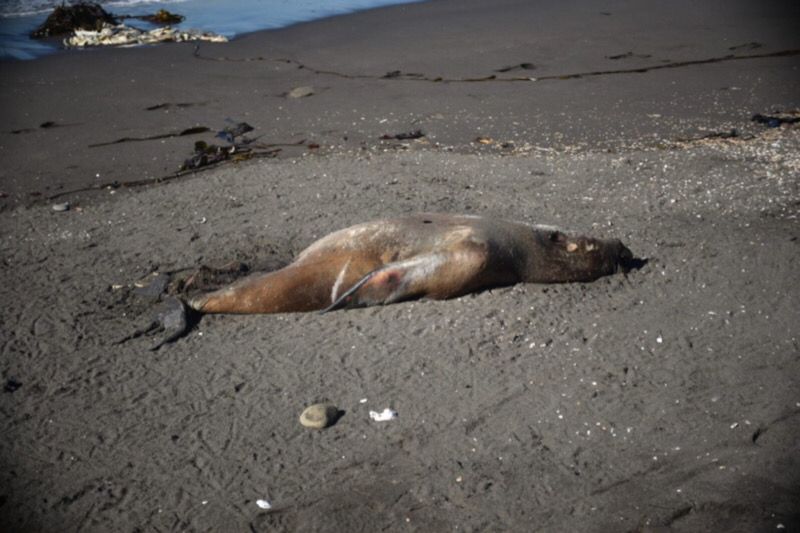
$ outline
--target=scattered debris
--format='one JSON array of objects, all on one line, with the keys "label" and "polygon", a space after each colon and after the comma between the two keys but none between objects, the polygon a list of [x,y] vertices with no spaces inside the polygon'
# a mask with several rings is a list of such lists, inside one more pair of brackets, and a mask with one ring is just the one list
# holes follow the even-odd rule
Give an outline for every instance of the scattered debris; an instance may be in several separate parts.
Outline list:
[{"label": "scattered debris", "polygon": [[643,59],[647,59],[653,56],[649,54],[636,54],[630,51],[625,53],[611,56],[606,56],[607,59],[614,60],[633,58]]},{"label": "scattered debris", "polygon": [[142,141],[157,140],[175,137],[194,135],[204,133],[210,131],[209,127],[199,126],[195,126],[176,132],[172,132],[145,137],[126,137],[111,141],[92,144],[88,146],[91,148],[102,147],[121,143]]},{"label": "scattered debris", "polygon": [[246,159],[251,151],[249,148],[233,145],[224,147],[213,144],[209,144],[204,141],[197,141],[194,146],[194,155],[184,161],[180,168],[180,171],[191,170],[211,165],[231,159],[235,156],[239,156],[240,159]]},{"label": "scattered debris", "polygon": [[146,111],[160,110],[164,109],[179,108],[185,108],[197,106],[201,106],[206,104],[206,102],[190,102],[188,103],[166,103],[158,104],[145,108]]},{"label": "scattered debris", "polygon": [[64,212],[69,210],[71,206],[69,202],[62,202],[64,203],[59,203],[52,205],[52,210],[58,212]]},{"label": "scattered debris", "polygon": [[337,407],[331,404],[321,403],[314,404],[306,408],[302,413],[299,418],[300,423],[305,427],[313,429],[323,429],[335,424],[342,414]]},{"label": "scattered debris", "polygon": [[63,4],[56,7],[43,23],[29,35],[33,38],[45,38],[73,33],[77,30],[92,31],[101,31],[105,25],[114,25],[118,22],[116,18],[97,4],[90,2],[81,2],[76,4],[69,5]]},{"label": "scattered debris", "polygon": [[[45,121],[38,126],[38,129],[48,129],[62,126],[53,121]],[[15,134],[28,133],[32,132],[37,131],[37,128],[21,128],[23,129],[11,130],[10,133]]]},{"label": "scattered debris", "polygon": [[308,97],[315,94],[314,88],[310,86],[301,86],[293,89],[284,94],[287,97],[296,99],[301,98]]},{"label": "scattered debris", "polygon": [[748,140],[754,137],[751,135],[742,136],[737,129],[734,128],[728,131],[712,132],[693,138],[680,138],[675,140],[674,142],[680,144],[694,143],[702,141],[723,140]]},{"label": "scattered debris", "polygon": [[751,119],[752,121],[763,124],[771,128],[777,128],[784,124],[792,124],[800,122],[800,116],[798,116],[794,113],[779,113],[779,112],[774,115],[769,115],[755,114]]},{"label": "scattered debris", "polygon": [[525,62],[514,65],[508,66],[495,70],[495,72],[503,73],[508,72],[520,70],[533,70],[536,68],[534,64]]},{"label": "scattered debris", "polygon": [[134,18],[155,24],[162,24],[166,25],[171,24],[177,24],[183,21],[185,17],[181,15],[170,12],[164,9],[161,9],[154,14],[124,18]]},{"label": "scattered debris", "polygon": [[[680,68],[697,65],[772,57],[786,57],[800,55],[800,49],[789,49],[772,52],[753,54],[727,55],[696,60],[676,61],[665,60],[658,64],[642,67],[547,75],[535,78],[526,76],[499,77],[495,75],[473,78],[449,78],[413,73],[407,73],[397,70],[388,72],[381,76],[362,74],[354,74],[343,72],[319,69],[292,59],[272,59],[262,56],[239,58],[206,56],[200,53],[200,45],[195,48],[193,56],[198,59],[208,61],[239,62],[264,61],[275,61],[294,65],[299,69],[305,69],[316,74],[332,76],[348,79],[395,79],[436,83],[467,83],[496,81],[504,83],[515,82],[536,82],[548,80],[569,80],[587,77],[614,75],[623,75],[633,73],[645,73],[658,70]],[[645,58],[650,56],[642,54],[635,54],[628,52],[634,57]],[[628,57],[628,53],[617,56],[611,56],[617,58]]]},{"label": "scattered debris", "polygon": [[225,128],[217,133],[215,137],[222,139],[231,144],[234,144],[236,137],[239,137],[254,130],[254,128],[245,122],[241,122]]},{"label": "scattered debris", "polygon": [[264,510],[268,510],[272,508],[272,507],[271,503],[267,500],[263,499],[259,499],[254,503],[260,508]]},{"label": "scattered debris", "polygon": [[410,132],[399,133],[395,135],[391,135],[387,134],[381,136],[380,139],[385,140],[412,140],[421,138],[426,136],[421,130],[415,130]]},{"label": "scattered debris", "polygon": [[63,43],[66,48],[80,48],[94,46],[129,46],[167,42],[205,41],[214,42],[228,42],[227,37],[217,34],[195,30],[179,30],[168,26],[147,31],[127,26],[123,24],[117,25],[106,24],[99,30],[86,30],[76,29],[73,36],[64,39]]},{"label": "scattered debris", "polygon": [[404,73],[398,69],[393,71],[389,71],[384,75],[380,77],[383,79],[410,78],[411,79],[420,78],[424,78],[425,76],[424,74],[416,73]]},{"label": "scattered debris", "polygon": [[388,421],[398,417],[398,413],[390,408],[386,408],[381,412],[369,411],[369,415],[371,419],[377,422]]},{"label": "scattered debris", "polygon": [[474,142],[485,145],[489,145],[494,143],[495,142],[493,139],[486,137],[477,137]]}]

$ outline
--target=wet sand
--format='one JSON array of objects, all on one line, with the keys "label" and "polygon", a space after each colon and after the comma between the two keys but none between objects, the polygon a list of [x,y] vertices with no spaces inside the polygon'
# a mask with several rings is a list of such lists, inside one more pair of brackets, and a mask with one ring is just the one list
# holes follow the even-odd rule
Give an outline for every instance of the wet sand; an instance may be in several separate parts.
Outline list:
[{"label": "wet sand", "polygon": [[[788,2],[645,5],[624,2],[551,4],[444,0],[372,11],[250,35],[224,45],[193,44],[61,54],[32,62],[0,63],[0,158],[0,243],[3,260],[0,528],[5,531],[490,531],[793,531],[799,529],[800,293],[797,288],[800,134],[795,123],[772,129],[749,119],[756,113],[796,115],[800,102],[798,8]],[[447,301],[421,301],[321,315],[206,316],[182,339],[152,353],[153,336],[117,342],[149,322],[156,304],[137,294],[134,283],[149,274],[243,261],[255,269],[276,268],[320,236],[353,223],[416,211],[469,213],[551,224],[622,240],[647,263],[639,270],[585,284],[514,286]],[[174,176],[197,140],[220,143],[214,132],[245,120],[263,145],[286,145],[273,157],[226,164],[194,174]],[[308,431],[297,420],[305,405],[330,400],[346,412],[335,427]],[[367,412],[395,408],[399,418],[376,424]],[[417,130],[426,136],[408,141],[379,137]],[[207,133],[141,140],[198,127]],[[287,91],[312,86],[313,95],[290,99]]]}]

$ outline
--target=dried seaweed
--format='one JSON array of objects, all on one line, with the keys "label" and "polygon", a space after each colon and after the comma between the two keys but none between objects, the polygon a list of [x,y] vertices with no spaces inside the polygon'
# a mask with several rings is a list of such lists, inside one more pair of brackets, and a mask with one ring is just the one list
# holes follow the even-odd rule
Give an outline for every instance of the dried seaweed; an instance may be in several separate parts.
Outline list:
[{"label": "dried seaweed", "polygon": [[755,114],[751,119],[753,121],[767,126],[771,128],[777,128],[784,124],[792,124],[800,122],[800,117],[796,116],[780,116],[786,114],[772,115]]},{"label": "dried seaweed", "polygon": [[413,130],[415,131],[400,133],[393,135],[386,134],[380,137],[383,140],[407,140],[418,139],[426,136],[421,130]]},{"label": "dried seaweed", "polygon": [[154,140],[158,140],[175,137],[194,135],[210,131],[209,128],[202,126],[195,126],[180,131],[144,137],[125,137],[111,141],[92,144],[88,147],[93,148],[128,142],[134,142]]}]

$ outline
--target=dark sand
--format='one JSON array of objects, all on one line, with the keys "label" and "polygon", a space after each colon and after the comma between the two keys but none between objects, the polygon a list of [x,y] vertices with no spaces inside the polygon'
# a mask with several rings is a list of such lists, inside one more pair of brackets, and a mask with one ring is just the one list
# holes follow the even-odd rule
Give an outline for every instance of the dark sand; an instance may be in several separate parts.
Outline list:
[{"label": "dark sand", "polygon": [[[0,223],[3,287],[0,416],[0,531],[798,531],[800,527],[800,316],[799,261],[800,133],[796,124],[772,129],[749,121],[752,114],[800,109],[800,19],[796,2],[555,3],[442,0],[357,14],[248,36],[226,45],[191,45],[68,53],[26,63],[1,63]],[[133,283],[150,273],[243,260],[258,269],[282,265],[311,241],[335,229],[365,220],[422,210],[484,214],[561,226],[621,239],[649,262],[640,270],[586,284],[510,287],[444,302],[421,301],[331,314],[205,317],[188,336],[153,353],[151,336],[113,344],[150,320],[155,305],[134,294]],[[104,184],[172,176],[198,139],[212,140],[214,133],[88,148],[92,144],[179,131],[195,126],[222,129],[227,118],[252,124],[264,143],[306,142],[271,159],[230,164],[154,186],[106,189]],[[334,427],[318,432],[302,428],[297,419],[305,405],[330,400],[346,412]],[[428,135],[420,141],[381,141],[378,137],[419,129]],[[373,423],[367,413],[387,406],[399,411],[393,422]],[[297,86],[314,86],[315,94],[298,100],[280,96]],[[424,75],[427,80],[380,79],[391,71]],[[492,75],[541,81],[465,81]],[[54,213],[51,204],[69,200],[72,210]],[[536,69],[495,70],[528,62]],[[273,510],[259,509],[257,499],[270,500]]]}]

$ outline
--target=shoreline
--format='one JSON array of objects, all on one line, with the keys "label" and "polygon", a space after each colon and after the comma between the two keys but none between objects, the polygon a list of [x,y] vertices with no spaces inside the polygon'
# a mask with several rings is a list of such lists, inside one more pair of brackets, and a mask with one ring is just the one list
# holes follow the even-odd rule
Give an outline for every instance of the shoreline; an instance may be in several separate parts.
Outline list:
[{"label": "shoreline", "polygon": [[[264,142],[283,144],[305,139],[319,150],[286,150],[286,154],[382,151],[387,145],[380,137],[421,130],[427,136],[410,146],[472,152],[482,149],[474,141],[481,136],[510,145],[575,150],[667,142],[735,129],[749,135],[760,129],[749,122],[753,114],[800,108],[800,77],[795,56],[690,64],[729,55],[765,55],[800,49],[798,39],[767,28],[777,14],[745,24],[739,19],[753,9],[746,4],[730,9],[702,42],[678,27],[661,36],[634,12],[621,7],[614,16],[587,6],[580,10],[547,6],[529,7],[514,17],[475,1],[463,5],[444,0],[388,7],[251,34],[221,45],[200,44],[200,55],[219,60],[199,61],[193,43],[144,48],[81,51],[29,62],[0,62],[4,77],[0,90],[4,129],[0,134],[0,155],[7,164],[0,172],[0,190],[7,194],[3,206],[24,203],[32,192],[47,196],[67,190],[171,175],[191,153],[195,140],[214,141],[213,133],[229,125],[228,120],[249,122]],[[208,128],[210,134],[89,148],[123,138],[143,138],[179,132],[198,127]],[[546,78],[542,82],[504,83],[492,80],[463,83],[440,82],[436,79],[485,79],[492,76]],[[314,87],[314,95],[294,99],[281,96],[298,87]],[[473,16],[488,28],[503,28],[503,33],[475,32],[470,26]],[[575,73],[606,71],[611,74],[571,79],[546,79]],[[639,25],[621,42],[619,32],[633,20]],[[689,63],[679,68],[634,72],[680,62]],[[579,38],[594,23],[594,35]]]},{"label": "shoreline", "polygon": [[[364,0],[349,0],[352,5],[339,7],[322,14],[297,6],[290,8],[283,7],[276,10],[274,5],[248,5],[247,0],[240,0],[233,5],[223,8],[199,1],[190,1],[171,5],[162,3],[154,4],[139,4],[131,6],[111,6],[107,11],[113,15],[127,17],[120,22],[150,30],[159,26],[141,21],[130,22],[132,16],[148,15],[160,7],[166,7],[186,17],[184,21],[171,27],[181,30],[192,30],[212,32],[232,39],[252,33],[287,28],[294,25],[339,16],[344,16],[362,11],[418,2],[423,0],[373,0],[373,5],[363,5]],[[0,17],[0,34],[7,42],[0,42],[0,48],[16,43],[16,48],[20,50],[33,49],[35,57],[26,57],[0,56],[7,61],[27,61],[50,55],[62,53],[69,50],[60,45],[62,38],[56,38],[52,41],[23,39],[27,34],[44,21],[49,11],[35,15],[20,17]],[[262,15],[264,9],[270,9],[270,20],[258,24],[253,21],[257,15]],[[237,15],[231,18],[230,13],[238,9]]]}]

